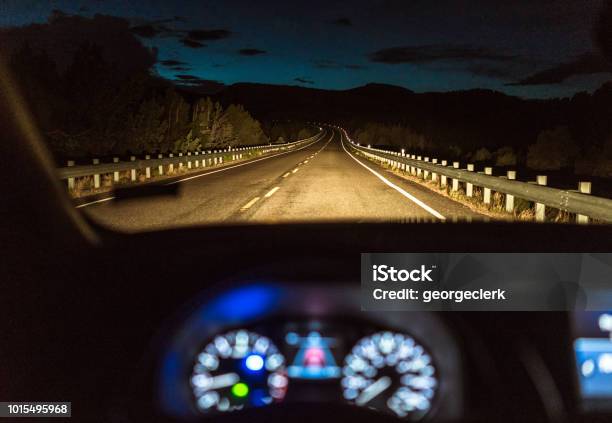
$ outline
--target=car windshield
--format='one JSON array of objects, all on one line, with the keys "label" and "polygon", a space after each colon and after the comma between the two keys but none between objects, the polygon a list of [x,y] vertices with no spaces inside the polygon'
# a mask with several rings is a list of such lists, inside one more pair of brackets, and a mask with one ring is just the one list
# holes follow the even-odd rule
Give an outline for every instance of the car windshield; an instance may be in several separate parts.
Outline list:
[{"label": "car windshield", "polygon": [[210,224],[310,222],[461,222],[484,221],[608,224],[612,221],[612,42],[612,5],[599,0],[575,2],[528,1],[361,1],[126,1],[64,0],[52,2],[7,1],[0,8],[0,54],[23,97],[55,162],[58,178],[77,208],[104,226],[127,232]]}]

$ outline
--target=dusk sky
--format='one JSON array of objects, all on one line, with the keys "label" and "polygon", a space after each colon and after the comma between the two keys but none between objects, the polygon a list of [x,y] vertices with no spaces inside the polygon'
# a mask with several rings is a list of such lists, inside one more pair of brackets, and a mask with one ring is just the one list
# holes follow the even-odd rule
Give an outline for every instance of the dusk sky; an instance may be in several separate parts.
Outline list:
[{"label": "dusk sky", "polygon": [[203,0],[163,1],[158,0],[138,1],[55,1],[3,0],[0,4],[0,24],[3,28],[26,26],[33,23],[46,23],[54,10],[87,18],[100,13],[125,19],[144,45],[157,48],[156,72],[168,79],[188,81],[211,80],[223,83],[250,82],[297,85],[328,89],[346,89],[374,82],[398,85],[418,92],[486,88],[527,97],[545,97],[564,96],[585,90],[592,91],[611,78],[608,65],[600,56],[593,41],[592,30],[603,0],[559,1],[449,1],[396,0],[335,2],[331,1],[207,1]]}]

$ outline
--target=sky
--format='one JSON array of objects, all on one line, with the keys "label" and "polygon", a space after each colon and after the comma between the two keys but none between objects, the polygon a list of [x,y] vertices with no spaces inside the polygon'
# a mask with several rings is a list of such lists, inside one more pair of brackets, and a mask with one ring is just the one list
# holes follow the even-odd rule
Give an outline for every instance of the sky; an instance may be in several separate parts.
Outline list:
[{"label": "sky", "polygon": [[[125,28],[143,44],[154,51],[153,71],[165,78],[191,84],[215,81],[221,84],[252,82],[303,86],[326,89],[347,89],[373,82],[403,86],[417,92],[444,91],[483,88],[531,98],[570,96],[579,91],[592,91],[612,77],[609,65],[600,55],[591,35],[604,0],[557,1],[515,0],[510,1],[478,0],[397,0],[307,1],[107,0],[58,1],[0,0],[0,28],[11,28],[13,36],[27,30],[39,34],[54,21],[49,18],[59,14],[89,22],[96,14],[115,17],[126,23]],[[65,44],[78,41],[61,38]]]}]

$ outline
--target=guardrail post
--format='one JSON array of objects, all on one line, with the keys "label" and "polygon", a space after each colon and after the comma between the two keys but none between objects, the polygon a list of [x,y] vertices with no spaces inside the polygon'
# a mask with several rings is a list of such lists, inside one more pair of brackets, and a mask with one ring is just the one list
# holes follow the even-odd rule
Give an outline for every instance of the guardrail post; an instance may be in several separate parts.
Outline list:
[{"label": "guardrail post", "polygon": [[[457,178],[453,178],[452,183],[452,191],[457,192],[459,189],[459,181]],[[453,162],[453,168],[458,169],[460,165],[459,162]]]},{"label": "guardrail post", "polygon": [[[469,197],[473,197],[473,185],[472,183],[466,182],[466,196]],[[474,164],[467,164],[467,171],[473,172],[474,170]]]},{"label": "guardrail post", "polygon": [[[514,211],[514,196],[509,194],[506,194],[505,202],[505,206],[506,212],[511,213],[515,212]],[[516,171],[507,171],[507,179],[510,180],[516,180]]]},{"label": "guardrail post", "polygon": [[[174,165],[175,164],[171,163],[170,162],[168,172],[169,174],[173,173],[174,169]],[[171,158],[175,157],[174,156],[173,153],[170,153],[169,156]]]},{"label": "guardrail post", "polygon": [[[433,182],[437,182],[437,176],[438,176],[436,172],[432,172],[431,179]],[[437,164],[438,160],[438,159],[435,158],[431,160],[433,164]]]},{"label": "guardrail post", "polygon": [[[94,174],[93,176],[94,184],[94,188],[100,188],[100,174]],[[96,158],[97,159],[93,159],[92,163],[95,165],[98,165],[100,161]]]},{"label": "guardrail post", "polygon": [[[68,180],[67,185],[68,183],[68,189],[70,190],[74,190],[75,186],[75,178],[73,177],[69,177]],[[67,165],[69,167],[73,167],[75,164],[76,163],[72,160],[68,160]]]},{"label": "guardrail post", "polygon": [[[131,181],[134,182],[136,181],[136,168],[132,168],[130,171],[131,175]],[[136,157],[135,156],[131,156],[130,159],[130,161],[134,162],[136,159]]]},{"label": "guardrail post", "polygon": [[[591,194],[591,182],[587,182],[581,181],[578,185],[578,191],[583,194]],[[589,222],[589,217],[585,215],[577,214],[576,216],[576,220],[578,224],[588,224]]]},{"label": "guardrail post", "polygon": [[[119,173],[120,172],[117,171],[113,172],[113,179],[114,183],[118,183],[119,181]],[[119,162],[119,158],[118,157],[114,157],[113,159],[113,163],[117,163]]]},{"label": "guardrail post", "polygon": [[187,164],[188,169],[191,169],[192,167],[191,159],[190,155],[191,157],[191,152],[188,152],[187,155],[188,155]]},{"label": "guardrail post", "polygon": [[199,151],[194,152],[195,156],[197,156],[195,160],[195,168],[198,168],[199,166],[199,153],[200,155]]},{"label": "guardrail post", "polygon": [[[147,179],[150,179],[151,177],[151,169],[149,165],[149,163],[147,163],[147,165],[145,168],[145,175]],[[150,155],[145,155],[145,160],[150,160]]]},{"label": "guardrail post", "polygon": [[[412,166],[411,165],[410,170],[411,175],[416,175],[416,167]],[[416,160],[416,155],[411,155],[411,159]]]},{"label": "guardrail post", "polygon": [[406,156],[405,151],[405,149],[401,149],[401,156],[404,157]]},{"label": "guardrail post", "polygon": [[[429,171],[427,170],[423,170],[424,177],[423,175],[424,180],[427,180],[429,177]],[[425,157],[424,160],[425,162],[429,162],[429,157]]]},{"label": "guardrail post", "polygon": [[[441,188],[446,188],[447,184],[447,176],[445,175],[441,175],[441,185],[440,183]],[[447,166],[447,160],[442,160],[441,165],[443,166]]]},{"label": "guardrail post", "polygon": [[[183,167],[183,163],[182,159],[179,159],[179,163],[178,168],[179,172],[181,171]],[[177,155],[180,157],[184,156],[183,155],[183,153],[181,152]]]},{"label": "guardrail post", "polygon": [[[536,203],[535,208],[535,215],[536,221],[541,222],[545,221],[545,205],[541,203]],[[538,185],[546,186],[547,184],[547,176],[545,175],[537,175],[536,181]]]},{"label": "guardrail post", "polygon": [[[420,178],[422,174],[422,169],[419,167],[418,166],[416,171],[417,173],[417,177]],[[422,160],[421,156],[417,156],[417,160],[420,161]]]},{"label": "guardrail post", "polygon": [[[160,164],[158,167],[158,172],[159,176],[163,176],[164,171],[163,166],[163,164]],[[163,158],[163,154],[159,153],[161,154],[158,154],[158,158],[161,159]]]},{"label": "guardrail post", "polygon": [[[488,204],[487,205],[491,203],[491,189],[489,188],[483,187],[483,200],[484,204]],[[485,167],[484,170],[485,175],[492,175],[492,167]]]}]

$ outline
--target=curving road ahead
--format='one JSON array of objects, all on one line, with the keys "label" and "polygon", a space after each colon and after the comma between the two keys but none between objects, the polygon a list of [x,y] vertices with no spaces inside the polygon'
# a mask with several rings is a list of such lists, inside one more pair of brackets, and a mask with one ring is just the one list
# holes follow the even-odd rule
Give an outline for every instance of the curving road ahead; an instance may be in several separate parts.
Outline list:
[{"label": "curving road ahead", "polygon": [[340,130],[326,129],[319,140],[302,148],[276,156],[214,170],[179,180],[180,188],[178,197],[153,197],[95,203],[82,209],[100,223],[123,231],[137,231],[197,224],[250,222],[269,223],[322,220],[361,222],[366,221],[393,221],[477,219],[482,217],[465,206],[400,177],[370,162],[347,152]]}]

